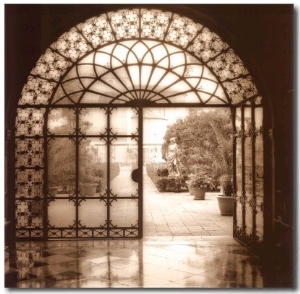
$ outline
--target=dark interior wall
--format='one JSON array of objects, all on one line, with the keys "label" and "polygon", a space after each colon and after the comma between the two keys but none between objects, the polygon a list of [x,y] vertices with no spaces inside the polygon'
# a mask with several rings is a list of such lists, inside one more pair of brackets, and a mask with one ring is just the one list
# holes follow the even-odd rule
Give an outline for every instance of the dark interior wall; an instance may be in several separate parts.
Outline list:
[{"label": "dark interior wall", "polygon": [[[275,141],[275,215],[275,219],[279,216],[284,224],[293,227],[294,193],[294,172],[293,168],[294,160],[294,97],[293,93],[294,85],[294,8],[292,4],[243,5],[229,4],[223,5],[215,4],[166,5],[149,5],[147,7],[163,9],[180,13],[193,19],[207,26],[216,32],[235,49],[250,71],[260,91],[264,95],[266,108],[265,123],[268,130],[272,128]],[[5,115],[6,129],[14,129],[15,107],[28,75],[40,56],[60,35],[82,21],[101,13],[118,9],[125,5],[65,4],[5,4]],[[135,5],[125,4],[126,7]],[[272,158],[267,153],[266,157]]]}]

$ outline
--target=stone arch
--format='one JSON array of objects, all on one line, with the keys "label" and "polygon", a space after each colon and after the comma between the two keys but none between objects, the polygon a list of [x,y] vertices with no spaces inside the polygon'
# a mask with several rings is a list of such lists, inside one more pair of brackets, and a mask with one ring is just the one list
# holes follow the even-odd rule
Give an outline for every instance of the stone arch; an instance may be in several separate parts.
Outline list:
[{"label": "stone arch", "polygon": [[[16,125],[16,150],[17,156],[16,167],[16,204],[21,216],[31,200],[40,201],[45,190],[43,187],[45,174],[45,134],[47,134],[46,119],[49,109],[61,106],[112,105],[134,105],[139,102],[163,105],[170,105],[221,106],[229,107],[233,109],[246,106],[260,108],[262,99],[248,70],[234,50],[215,33],[206,27],[178,14],[160,10],[136,8],[104,13],[77,25],[59,37],[41,56],[32,70],[22,91],[17,110]],[[43,231],[41,226],[37,229],[25,228],[21,217],[21,224],[16,237],[40,237]],[[245,217],[236,229],[236,236],[240,239],[256,243],[256,235],[245,234]],[[246,130],[250,134],[254,129],[242,126],[235,135],[242,140]],[[246,206],[245,194],[241,194],[239,204],[241,208]],[[255,212],[257,203],[253,198],[249,204]],[[245,113],[242,109],[239,117],[244,117]],[[109,81],[113,77],[115,84]],[[251,227],[252,232],[257,227]],[[255,125],[254,119],[250,124]]]}]

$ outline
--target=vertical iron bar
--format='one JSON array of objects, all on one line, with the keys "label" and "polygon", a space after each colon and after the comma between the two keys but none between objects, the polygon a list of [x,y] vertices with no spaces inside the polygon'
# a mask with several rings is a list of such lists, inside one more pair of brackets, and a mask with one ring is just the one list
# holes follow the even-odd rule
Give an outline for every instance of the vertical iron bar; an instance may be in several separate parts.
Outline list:
[{"label": "vertical iron bar", "polygon": [[79,184],[78,184],[80,179],[79,178],[79,154],[80,156],[79,149],[79,143],[80,145],[79,136],[79,113],[81,109],[77,105],[75,109],[75,129],[76,129],[75,133],[76,139],[75,138],[76,157],[76,166],[75,185],[75,223],[76,237],[78,237],[78,204]]},{"label": "vertical iron bar", "polygon": [[242,135],[241,140],[241,146],[242,166],[242,187],[241,191],[242,205],[242,228],[243,232],[242,233],[243,238],[245,238],[246,234],[246,202],[245,183],[245,123],[244,108],[244,104],[241,104],[241,131]]},{"label": "vertical iron bar", "polygon": [[108,106],[106,110],[107,114],[107,203],[107,229],[106,236],[109,237],[110,237],[110,192],[110,159],[111,161],[110,154],[110,144],[111,146],[110,137],[110,115],[112,110],[113,109]]},{"label": "vertical iron bar", "polygon": [[43,212],[43,240],[47,240],[48,238],[48,192],[47,194],[48,188],[48,138],[47,133],[48,117],[50,109],[48,107],[45,111],[44,120],[44,126],[43,130],[44,138],[44,159],[43,157],[44,163],[44,177],[43,194],[44,196],[42,200],[43,200],[42,210]]},{"label": "vertical iron bar", "polygon": [[252,132],[251,136],[252,142],[252,191],[253,204],[252,213],[252,232],[253,236],[256,236],[256,185],[255,187],[256,181],[256,151],[256,147],[255,145],[256,141],[256,137],[255,118],[255,109],[254,100],[251,100],[251,120],[252,126],[251,124]]},{"label": "vertical iron bar", "polygon": [[138,205],[138,237],[140,240],[143,236],[143,107],[139,107],[138,110],[138,168],[139,172],[138,191],[138,198],[139,196]]},{"label": "vertical iron bar", "polygon": [[233,229],[233,234],[234,236],[234,231],[237,225],[237,213],[236,211],[237,207],[236,202],[237,198],[236,194],[237,188],[236,182],[237,184],[236,177],[237,173],[236,168],[237,168],[236,163],[236,149],[237,151],[236,144],[237,140],[236,131],[236,108],[231,108],[231,114],[233,130],[232,135],[233,133],[232,145],[233,155],[232,160],[233,158],[233,176],[234,198],[234,203],[233,222],[233,226],[232,231]]}]

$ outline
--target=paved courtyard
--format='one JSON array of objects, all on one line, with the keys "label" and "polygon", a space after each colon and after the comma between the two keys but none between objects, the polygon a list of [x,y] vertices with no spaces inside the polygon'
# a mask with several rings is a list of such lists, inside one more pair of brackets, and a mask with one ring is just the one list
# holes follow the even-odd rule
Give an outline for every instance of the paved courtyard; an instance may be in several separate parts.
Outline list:
[{"label": "paved courtyard", "polygon": [[150,178],[144,172],[144,218],[143,222],[144,226],[144,237],[167,236],[215,236],[232,236],[233,220],[233,216],[221,216],[219,211],[217,197],[218,193],[206,193],[205,200],[194,200],[194,197],[187,192],[174,193],[170,192],[158,192]]}]

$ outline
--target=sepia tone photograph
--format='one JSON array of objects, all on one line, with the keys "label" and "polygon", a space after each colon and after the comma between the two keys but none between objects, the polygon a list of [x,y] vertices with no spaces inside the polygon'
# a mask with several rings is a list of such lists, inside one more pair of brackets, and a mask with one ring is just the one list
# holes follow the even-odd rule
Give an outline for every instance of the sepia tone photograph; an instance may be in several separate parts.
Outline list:
[{"label": "sepia tone photograph", "polygon": [[294,35],[295,9],[293,4],[124,4],[4,4],[4,18],[5,173],[4,178],[4,288],[13,289],[220,289],[295,289],[297,271],[295,201],[294,75],[295,71]]}]

